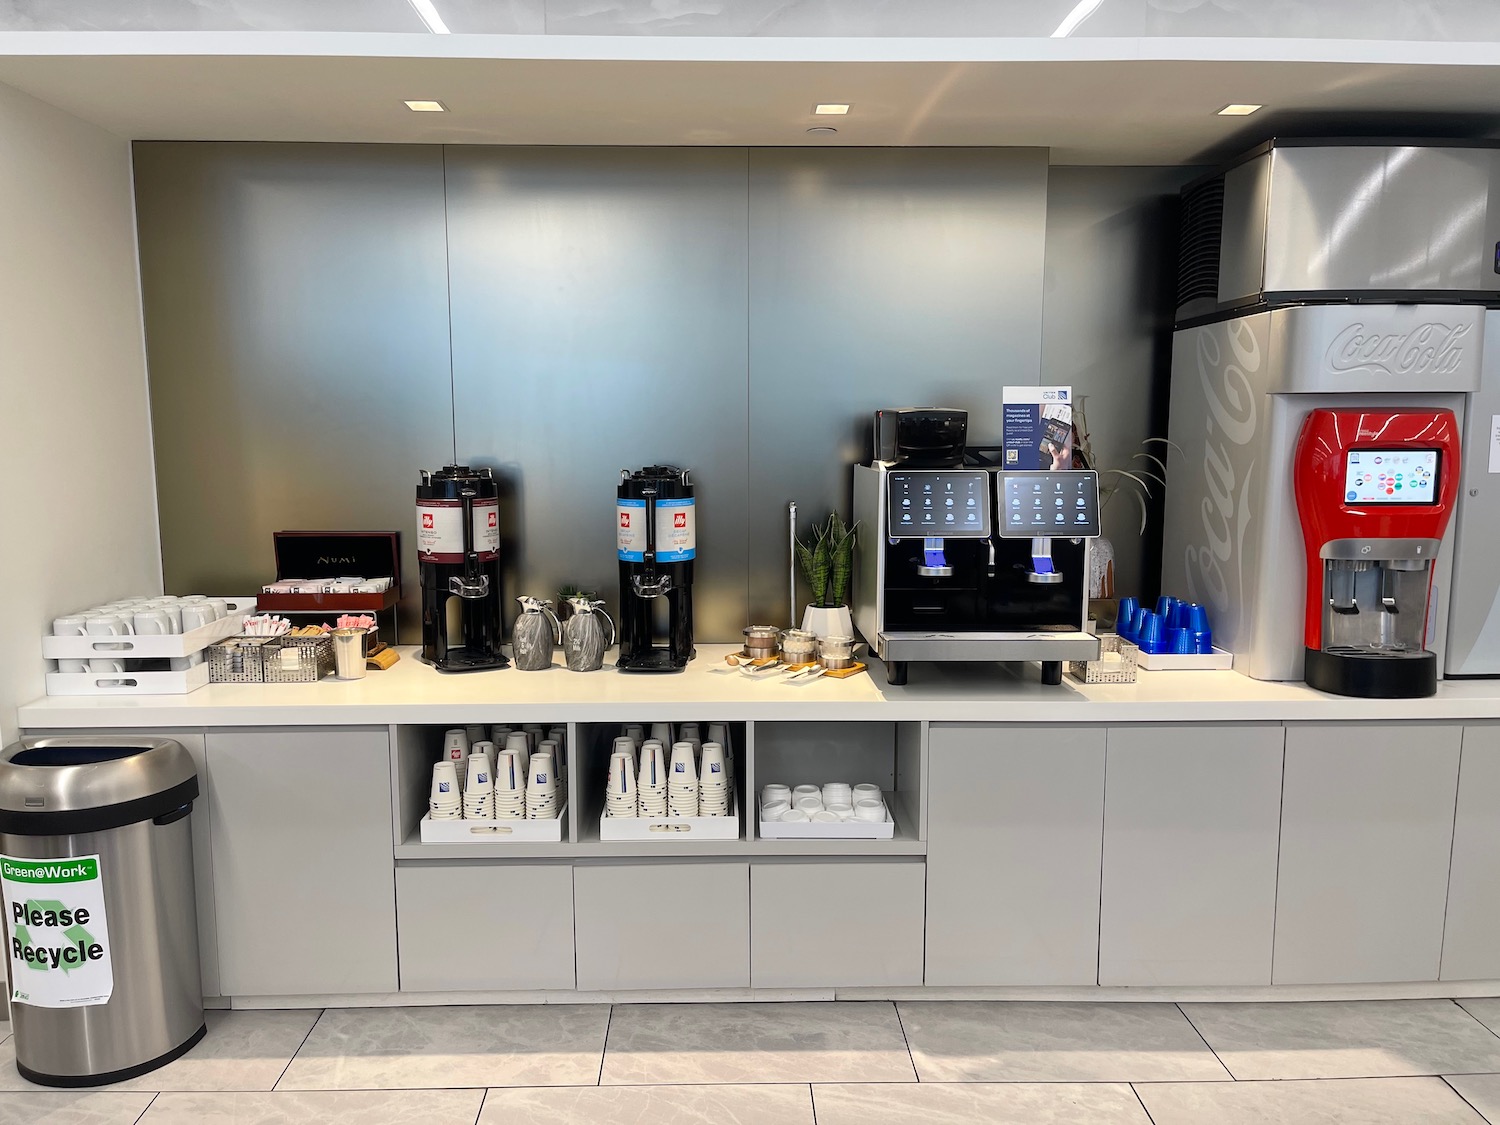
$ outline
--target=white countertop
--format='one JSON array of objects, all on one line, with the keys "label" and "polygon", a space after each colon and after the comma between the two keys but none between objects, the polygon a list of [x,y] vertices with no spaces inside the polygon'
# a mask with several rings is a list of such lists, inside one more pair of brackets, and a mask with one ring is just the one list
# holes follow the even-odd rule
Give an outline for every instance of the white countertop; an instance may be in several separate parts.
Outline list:
[{"label": "white countertop", "polygon": [[826,678],[785,682],[755,680],[723,662],[733,646],[701,645],[697,659],[682,674],[620,674],[611,667],[584,675],[558,667],[543,672],[497,671],[444,675],[421,663],[407,647],[395,667],[349,683],[332,680],[306,685],[212,685],[184,696],[47,697],[20,707],[17,720],[23,729],[441,724],[519,721],[645,721],[720,720],[911,721],[1054,723],[1445,720],[1500,719],[1500,680],[1444,682],[1435,697],[1418,700],[1363,700],[1324,695],[1299,684],[1264,683],[1233,672],[1140,672],[1132,685],[1082,685],[1065,675],[1062,686],[1042,686],[1037,666],[911,664],[908,686],[889,687],[877,661],[870,672],[842,681]]}]

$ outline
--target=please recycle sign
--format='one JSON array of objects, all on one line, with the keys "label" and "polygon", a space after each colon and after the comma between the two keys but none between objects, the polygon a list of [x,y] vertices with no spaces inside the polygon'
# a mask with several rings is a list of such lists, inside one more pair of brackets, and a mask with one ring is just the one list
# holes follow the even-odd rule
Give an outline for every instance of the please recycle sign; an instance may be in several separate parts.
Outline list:
[{"label": "please recycle sign", "polygon": [[3,890],[13,1002],[51,1008],[105,1005],[113,992],[113,975],[99,856],[41,860],[0,856],[0,886]]}]

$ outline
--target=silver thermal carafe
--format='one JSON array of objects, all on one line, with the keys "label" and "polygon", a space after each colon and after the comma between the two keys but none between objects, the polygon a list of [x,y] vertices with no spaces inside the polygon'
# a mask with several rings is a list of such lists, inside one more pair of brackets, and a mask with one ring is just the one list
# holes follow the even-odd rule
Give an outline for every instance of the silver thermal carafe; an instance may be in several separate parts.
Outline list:
[{"label": "silver thermal carafe", "polygon": [[[692,581],[696,548],[695,492],[687,471],[671,466],[649,466],[633,473],[623,469],[617,492],[616,529],[620,584],[619,650],[616,665],[623,672],[681,672],[693,657]],[[657,644],[659,618],[665,616],[665,643]]]},{"label": "silver thermal carafe", "polygon": [[500,551],[498,483],[490,469],[451,465],[432,473],[423,469],[416,500],[423,621],[422,660],[447,673],[506,667],[509,662],[502,653]]},{"label": "silver thermal carafe", "polygon": [[[854,516],[865,533],[854,586],[854,615],[858,629],[885,664],[889,683],[906,683],[908,661],[1041,661],[1043,683],[1058,684],[1064,660],[1097,658],[1100,642],[1087,632],[1089,540],[1100,535],[1097,475],[1091,471],[1005,472],[989,461],[985,448],[964,448],[964,426],[953,418],[962,411],[901,411],[903,424],[892,431],[889,410],[876,415],[875,463],[854,468]],[[940,424],[944,440],[929,440]],[[902,439],[903,431],[917,439],[909,446]]]}]

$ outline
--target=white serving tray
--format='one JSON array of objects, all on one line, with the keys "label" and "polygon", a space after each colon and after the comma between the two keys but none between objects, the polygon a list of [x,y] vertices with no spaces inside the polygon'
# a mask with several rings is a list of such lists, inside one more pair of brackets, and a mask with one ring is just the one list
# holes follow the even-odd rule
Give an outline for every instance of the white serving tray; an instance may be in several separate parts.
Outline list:
[{"label": "white serving tray", "polygon": [[693,817],[689,818],[663,817],[613,818],[600,813],[600,841],[648,841],[670,845],[673,841],[736,840],[741,836],[736,794],[731,801],[730,814],[725,817]]},{"label": "white serving tray", "polygon": [[252,597],[224,598],[230,608],[227,616],[183,634],[138,636],[57,636],[47,635],[42,638],[42,657],[53,660],[67,659],[109,658],[134,660],[185,657],[202,651],[215,642],[243,632],[243,617],[256,609],[256,599]]},{"label": "white serving tray", "polygon": [[193,692],[209,684],[209,667],[206,660],[183,671],[46,673],[46,694],[50,696],[153,695],[179,695]]},{"label": "white serving tray", "polygon": [[490,820],[468,819],[435,821],[425,813],[419,825],[422,843],[488,844],[519,843],[559,843],[562,839],[562,831],[567,815],[567,805],[565,801],[560,807],[556,818],[545,820]]},{"label": "white serving tray", "polygon": [[1138,667],[1148,670],[1228,670],[1233,668],[1233,654],[1215,647],[1211,654],[1151,654],[1142,650],[1138,650],[1137,661]]},{"label": "white serving tray", "polygon": [[886,807],[886,820],[882,822],[866,822],[853,820],[837,823],[759,821],[759,832],[761,839],[890,839],[894,837],[895,823],[890,811],[891,795],[883,794],[882,798]]}]

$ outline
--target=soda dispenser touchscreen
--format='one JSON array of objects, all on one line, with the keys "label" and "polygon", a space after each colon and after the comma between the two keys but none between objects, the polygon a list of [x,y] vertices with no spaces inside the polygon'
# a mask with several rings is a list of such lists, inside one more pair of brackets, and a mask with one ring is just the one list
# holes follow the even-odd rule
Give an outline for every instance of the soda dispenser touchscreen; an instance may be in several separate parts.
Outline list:
[{"label": "soda dispenser touchscreen", "polygon": [[1358,450],[1347,453],[1344,497],[1346,504],[1435,504],[1438,494],[1439,470],[1439,452],[1435,450],[1392,451],[1388,450]]}]

